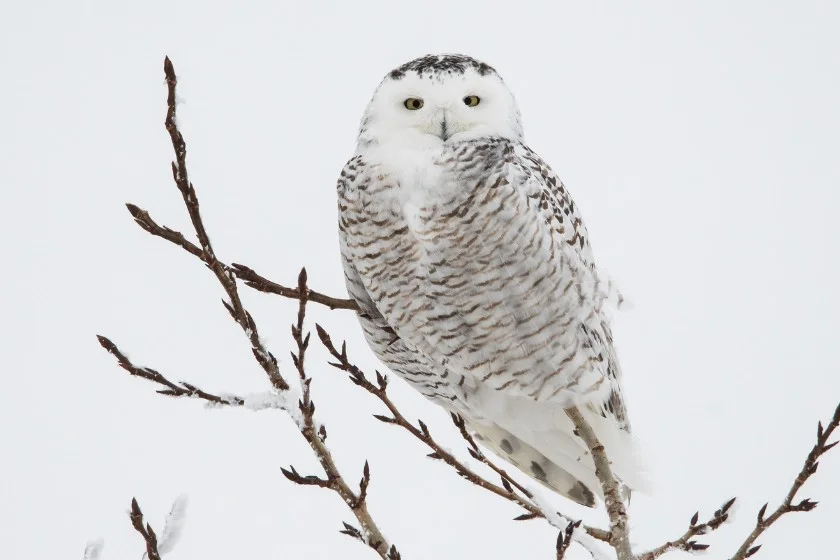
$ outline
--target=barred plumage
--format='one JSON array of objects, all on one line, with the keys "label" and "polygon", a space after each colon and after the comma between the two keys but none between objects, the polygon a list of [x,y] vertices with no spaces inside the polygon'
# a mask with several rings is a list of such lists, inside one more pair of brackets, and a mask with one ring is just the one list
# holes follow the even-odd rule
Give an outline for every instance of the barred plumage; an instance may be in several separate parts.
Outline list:
[{"label": "barred plumage", "polygon": [[[341,252],[350,296],[360,304],[359,318],[370,346],[382,361],[434,402],[463,416],[483,443],[536,479],[577,502],[592,506],[600,492],[592,463],[563,410],[570,405],[582,406],[614,463],[614,469],[630,488],[640,485],[621,388],[621,378],[605,308],[610,299],[620,303],[621,297],[595,268],[585,226],[568,192],[547,164],[523,143],[519,114],[514,99],[494,69],[467,56],[427,56],[401,66],[384,78],[364,115],[356,155],[347,163],[338,181]],[[469,97],[477,97],[480,103],[468,105]]]}]

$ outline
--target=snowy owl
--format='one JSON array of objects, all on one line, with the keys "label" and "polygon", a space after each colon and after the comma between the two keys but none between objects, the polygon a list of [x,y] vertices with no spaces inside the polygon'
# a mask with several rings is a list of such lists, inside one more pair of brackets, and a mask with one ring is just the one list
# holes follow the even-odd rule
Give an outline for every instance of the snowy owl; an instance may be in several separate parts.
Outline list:
[{"label": "snowy owl", "polygon": [[380,360],[436,404],[461,415],[480,442],[537,481],[581,505],[594,506],[602,493],[591,458],[564,410],[578,405],[604,445],[615,473],[629,491],[641,484],[621,388],[621,377],[605,307],[617,294],[596,270],[585,226],[567,190],[548,165],[524,143],[519,109],[510,91],[492,66],[463,55],[429,55],[406,63],[387,74],[374,93],[361,122],[356,151],[342,171],[337,184],[340,245],[348,292],[361,308],[357,314],[369,345]]}]

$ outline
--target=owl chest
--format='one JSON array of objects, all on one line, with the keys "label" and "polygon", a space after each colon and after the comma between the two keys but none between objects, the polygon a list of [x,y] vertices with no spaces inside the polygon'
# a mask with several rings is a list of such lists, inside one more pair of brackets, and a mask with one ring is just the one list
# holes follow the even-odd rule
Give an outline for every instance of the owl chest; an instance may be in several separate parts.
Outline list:
[{"label": "owl chest", "polygon": [[512,256],[504,254],[508,250],[515,252],[515,245],[487,243],[498,238],[499,232],[510,231],[510,222],[520,214],[515,199],[500,181],[454,181],[447,184],[445,177],[437,176],[433,185],[426,182],[431,177],[418,174],[384,186],[379,190],[373,185],[360,195],[354,206],[357,217],[351,229],[347,231],[347,242],[353,253],[353,261],[358,271],[366,280],[368,290],[383,309],[423,311],[423,306],[439,309],[444,305],[471,297],[482,290],[489,270],[497,263],[509,260]]},{"label": "owl chest", "polygon": [[386,186],[380,190],[374,188],[360,194],[357,207],[366,226],[363,236],[379,244],[382,253],[379,260],[381,264],[392,264],[398,259],[424,271],[456,258],[460,250],[469,248],[470,242],[488,223],[480,217],[484,209],[475,203],[489,201],[481,184],[467,183],[452,177],[437,167],[404,170],[398,174],[382,177],[381,182]]}]

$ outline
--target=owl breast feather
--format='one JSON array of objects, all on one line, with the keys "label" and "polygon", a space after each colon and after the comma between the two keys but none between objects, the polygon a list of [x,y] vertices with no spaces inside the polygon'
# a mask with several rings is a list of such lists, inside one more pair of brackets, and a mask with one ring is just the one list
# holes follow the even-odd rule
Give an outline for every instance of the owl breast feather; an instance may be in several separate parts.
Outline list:
[{"label": "owl breast feather", "polygon": [[514,163],[509,144],[471,142],[452,146],[435,157],[422,156],[362,165],[339,191],[342,234],[347,256],[377,309],[404,343],[458,376],[487,387],[540,400],[569,402],[578,396],[602,392],[603,379],[579,327],[599,320],[590,303],[580,293],[575,267],[548,222],[539,214],[540,187]]}]

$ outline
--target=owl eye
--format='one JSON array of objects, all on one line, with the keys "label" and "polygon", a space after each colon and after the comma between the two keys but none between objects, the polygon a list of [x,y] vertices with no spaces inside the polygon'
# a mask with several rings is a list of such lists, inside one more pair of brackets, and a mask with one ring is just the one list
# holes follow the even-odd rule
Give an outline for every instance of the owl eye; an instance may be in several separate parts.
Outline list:
[{"label": "owl eye", "polygon": [[463,98],[463,103],[469,107],[473,107],[477,106],[480,102],[481,101],[479,97],[474,95],[470,95]]},{"label": "owl eye", "polygon": [[423,107],[424,103],[423,99],[417,98],[408,98],[403,103],[405,107],[409,110],[417,110]]}]

